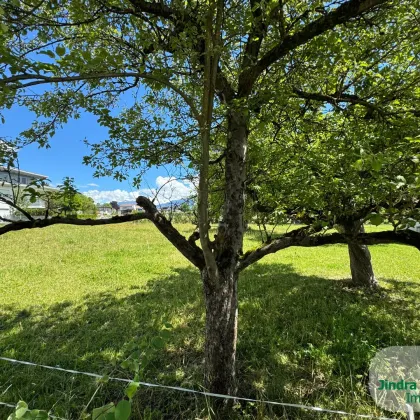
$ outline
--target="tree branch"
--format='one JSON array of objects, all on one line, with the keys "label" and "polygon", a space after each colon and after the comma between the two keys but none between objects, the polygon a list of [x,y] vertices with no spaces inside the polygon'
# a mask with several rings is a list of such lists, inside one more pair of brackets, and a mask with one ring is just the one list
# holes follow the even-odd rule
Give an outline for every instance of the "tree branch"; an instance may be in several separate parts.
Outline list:
[{"label": "tree branch", "polygon": [[220,156],[213,160],[210,160],[209,163],[211,165],[217,164],[221,162],[226,156],[226,150],[224,150],[222,154]]},{"label": "tree branch", "polygon": [[[209,235],[208,210],[209,188],[209,164],[211,128],[217,75],[219,67],[218,65],[220,56],[219,46],[222,44],[221,32],[224,6],[223,0],[210,0],[204,27],[205,35],[204,49],[202,57],[204,61],[203,75],[204,87],[202,93],[202,119],[200,123],[201,134],[200,139],[201,153],[199,169],[198,208],[199,219],[198,217],[199,237],[200,241],[209,279],[213,281],[217,278],[218,270],[214,254],[212,252]],[[214,16],[216,22],[213,26]]]},{"label": "tree branch", "polygon": [[93,73],[83,74],[72,76],[46,76],[38,74],[31,74],[25,73],[4,78],[0,79],[0,86],[5,85],[9,83],[14,83],[19,82],[23,80],[31,80],[35,79],[35,81],[24,84],[17,85],[16,88],[23,88],[27,87],[41,84],[56,83],[61,83],[77,81],[88,80],[101,79],[119,77],[126,78],[131,77],[136,78],[143,77],[148,74],[133,72],[111,72],[109,73]]},{"label": "tree branch", "polygon": [[177,11],[167,6],[162,2],[147,2],[143,0],[128,0],[134,7],[137,11],[147,13],[164,18],[172,20],[175,16],[180,17],[180,12]]},{"label": "tree branch", "polygon": [[55,217],[48,219],[33,219],[29,221],[20,221],[11,223],[0,228],[0,236],[9,232],[22,230],[24,229],[43,228],[57,224],[62,224],[82,226],[93,226],[113,224],[123,223],[131,221],[150,219],[150,215],[146,213],[141,213],[139,214],[128,215],[122,216],[118,216],[107,219],[100,219],[96,220],[90,219],[79,219]]},{"label": "tree branch", "polygon": [[189,243],[187,239],[179,233],[165,217],[158,211],[156,207],[148,198],[139,196],[135,202],[146,211],[143,213],[112,217],[108,219],[100,219],[96,220],[90,219],[78,219],[57,217],[46,219],[23,221],[10,223],[0,228],[0,236],[9,232],[26,229],[43,228],[58,224],[63,224],[81,226],[96,226],[122,223],[139,220],[150,220],[167,239],[192,263],[201,270],[205,265],[201,249],[193,243]]},{"label": "tree branch", "polygon": [[239,76],[239,91],[243,90],[241,87],[243,83],[246,83],[246,74],[250,66],[255,65],[257,60],[260,49],[266,30],[266,26],[263,19],[263,15],[260,2],[259,4],[256,0],[250,0],[250,4],[252,15],[252,26],[251,30],[249,34],[244,53],[242,65],[242,72]]},{"label": "tree branch", "polygon": [[[196,27],[200,34],[201,23],[198,21],[196,16],[186,13],[186,11],[177,10],[164,5],[163,2],[147,2],[143,0],[129,0],[135,9],[136,12],[143,13],[147,13],[174,21],[176,19],[176,29],[175,34],[181,33],[185,28],[185,22],[192,22]],[[219,99],[224,103],[231,101],[235,95],[235,91],[223,73],[220,67],[218,66],[216,78],[216,89]],[[118,12],[133,14],[133,10],[129,9],[119,9]],[[197,52],[203,53],[203,43],[199,41]],[[118,8],[112,7],[113,12]],[[199,35],[196,39],[200,39]]]},{"label": "tree branch", "polygon": [[165,216],[158,211],[156,207],[147,197],[139,196],[136,200],[137,204],[144,209],[148,216],[147,218],[152,221],[161,233],[192,263],[201,270],[205,267],[205,263],[202,250],[194,243],[189,242],[185,237],[181,235],[177,229],[167,220]]},{"label": "tree branch", "polygon": [[[286,235],[267,244],[253,251],[246,253],[240,262],[238,267],[238,271],[242,271],[252,264],[258,261],[267,255],[292,246],[311,247],[343,243],[344,244],[355,241],[360,244],[367,245],[385,244],[398,243],[413,246],[420,250],[420,233],[410,230],[374,232],[370,233],[360,234],[354,237],[350,237],[337,233],[326,235],[307,235],[303,228],[298,234],[287,236]],[[292,234],[297,231],[291,231]]]},{"label": "tree branch", "polygon": [[29,221],[33,221],[34,220],[32,216],[26,211],[17,205],[12,201],[3,196],[0,196],[0,201],[1,201],[17,210],[25,216]]},{"label": "tree branch", "polygon": [[163,84],[181,96],[190,108],[195,118],[199,121],[200,115],[194,103],[193,99],[170,81],[168,79],[153,75],[152,73],[147,73],[125,72],[121,73],[117,72],[111,72],[109,73],[102,73],[82,74],[74,76],[54,76],[54,77],[35,74],[22,74],[0,79],[0,86],[10,83],[15,83],[24,80],[30,80],[35,79],[34,81],[24,84],[19,84],[15,87],[18,89],[42,84],[57,83],[64,83],[68,82],[92,80],[98,79],[115,78],[119,77],[126,78],[144,79],[158,82]]},{"label": "tree branch", "polygon": [[358,104],[363,106],[371,110],[376,111],[382,113],[382,111],[379,107],[374,104],[367,101],[361,98],[356,95],[343,93],[329,95],[303,91],[297,88],[293,88],[294,93],[299,97],[304,99],[308,99],[323,102],[327,102],[335,106],[338,103],[345,103]]},{"label": "tree branch", "polygon": [[283,57],[291,51],[333,28],[338,25],[342,24],[387,2],[389,0],[348,0],[340,6],[321,17],[310,23],[297,32],[291,35],[286,35],[282,41],[267,52],[247,74],[239,92],[239,96],[245,96],[251,92],[254,83],[258,76],[270,66]]},{"label": "tree branch", "polygon": [[8,223],[13,223],[16,221],[9,219],[8,219],[4,217],[1,217],[0,215],[0,221]]},{"label": "tree branch", "polygon": [[215,86],[217,94],[222,103],[228,103],[232,101],[235,97],[236,93],[235,91],[223,73],[219,65],[218,68],[216,78],[216,82]]}]

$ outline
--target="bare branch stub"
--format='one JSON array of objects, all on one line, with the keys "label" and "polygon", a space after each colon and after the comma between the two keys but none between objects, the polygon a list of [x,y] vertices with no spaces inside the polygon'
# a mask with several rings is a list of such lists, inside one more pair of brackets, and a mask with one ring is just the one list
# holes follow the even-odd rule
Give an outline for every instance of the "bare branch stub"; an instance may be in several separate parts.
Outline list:
[{"label": "bare branch stub", "polygon": [[205,267],[203,252],[195,243],[188,240],[182,235],[162,213],[160,213],[154,203],[146,197],[140,195],[136,200],[137,204],[144,209],[146,215],[148,215],[148,219],[152,221],[161,233],[194,265],[201,270]]}]

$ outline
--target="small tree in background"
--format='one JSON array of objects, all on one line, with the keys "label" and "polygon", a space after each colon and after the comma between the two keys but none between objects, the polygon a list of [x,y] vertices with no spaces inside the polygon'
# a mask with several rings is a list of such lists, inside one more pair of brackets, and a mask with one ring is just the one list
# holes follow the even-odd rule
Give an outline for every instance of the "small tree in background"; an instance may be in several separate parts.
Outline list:
[{"label": "small tree in background", "polygon": [[67,177],[63,179],[63,184],[58,185],[59,192],[58,196],[60,199],[62,205],[61,210],[65,215],[71,214],[75,214],[80,207],[81,201],[77,199],[78,190],[76,188],[74,184],[74,178]]}]

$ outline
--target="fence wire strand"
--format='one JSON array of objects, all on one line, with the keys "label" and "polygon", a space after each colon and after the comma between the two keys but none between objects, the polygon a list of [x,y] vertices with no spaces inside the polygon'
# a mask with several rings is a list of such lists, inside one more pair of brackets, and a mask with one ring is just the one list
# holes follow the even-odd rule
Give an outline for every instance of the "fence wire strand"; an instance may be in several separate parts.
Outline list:
[{"label": "fence wire strand", "polygon": [[[147,387],[159,388],[202,395],[208,397],[212,397],[250,402],[267,404],[301,409],[305,410],[329,413],[333,414],[344,415],[361,418],[384,420],[399,420],[395,418],[381,417],[369,415],[350,413],[338,410],[332,410],[320,407],[310,406],[305,405],[265,400],[258,400],[249,398],[226,395],[215,393],[174,386],[170,386],[145,382],[137,382],[141,385]],[[62,368],[25,361],[4,357],[0,357],[0,360],[6,361],[12,363],[44,368],[47,369],[74,374],[78,374],[93,377],[99,379],[103,378],[105,376],[94,373]],[[109,380],[127,383],[131,383],[132,380],[114,377],[108,377]]]}]

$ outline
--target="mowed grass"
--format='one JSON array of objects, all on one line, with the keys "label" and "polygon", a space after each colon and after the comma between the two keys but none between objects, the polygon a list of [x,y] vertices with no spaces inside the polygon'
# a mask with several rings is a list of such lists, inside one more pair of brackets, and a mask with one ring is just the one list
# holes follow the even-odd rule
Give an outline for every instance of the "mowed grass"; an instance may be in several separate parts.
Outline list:
[{"label": "mowed grass", "polygon": [[[199,273],[149,222],[140,222],[115,226],[93,227],[56,226],[44,229],[11,233],[0,237],[2,256],[0,263],[0,355],[38,363],[128,378],[133,375],[119,364],[129,353],[127,346],[131,341],[147,342],[157,335],[168,320],[173,327],[165,349],[156,349],[142,379],[148,382],[202,389],[204,324],[204,308]],[[349,265],[346,245],[314,248],[290,248],[269,256],[243,272],[239,283],[238,394],[245,397],[320,406],[331,409],[374,415],[388,414],[376,407],[367,390],[369,361],[378,349],[394,345],[420,345],[420,259],[417,249],[399,245],[382,245],[371,247],[374,268],[383,290],[378,296],[348,287]],[[124,385],[115,381],[99,385],[93,378],[63,373],[0,361],[0,401],[14,404],[22,398],[32,407],[48,409],[63,418],[76,419],[90,401],[89,409],[122,398]],[[166,390],[141,388],[135,400],[133,419],[207,418],[206,401],[202,398]],[[340,417],[329,414],[259,404],[236,407],[237,418],[331,419]],[[247,233],[245,249],[256,247],[259,239],[257,231]],[[194,228],[189,225],[178,225],[185,236]],[[11,410],[0,407],[0,419],[6,418]]]}]

